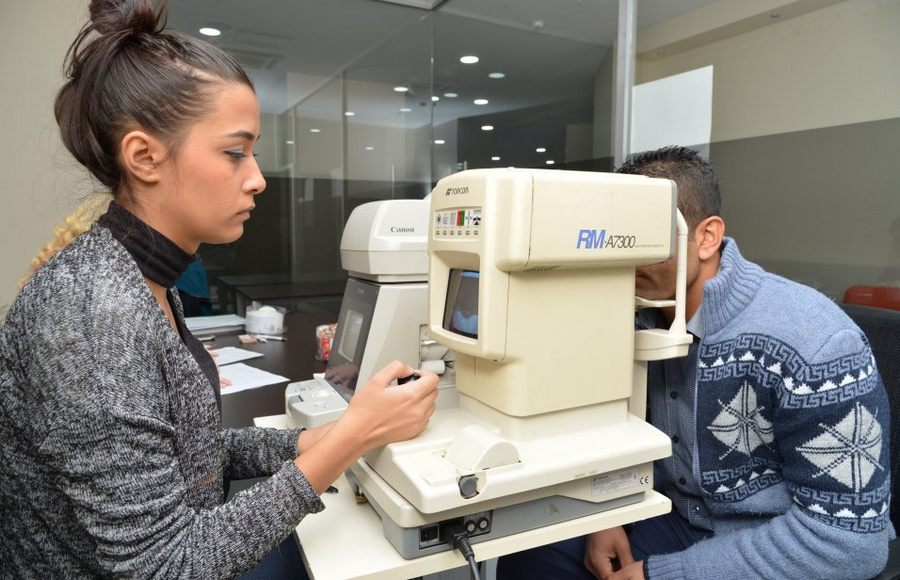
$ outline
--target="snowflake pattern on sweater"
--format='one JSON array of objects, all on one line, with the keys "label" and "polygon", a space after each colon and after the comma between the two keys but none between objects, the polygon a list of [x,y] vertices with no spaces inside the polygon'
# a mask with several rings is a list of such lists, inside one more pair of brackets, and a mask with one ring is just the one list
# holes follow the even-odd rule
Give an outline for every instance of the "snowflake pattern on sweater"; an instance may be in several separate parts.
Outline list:
[{"label": "snowflake pattern on sweater", "polygon": [[786,342],[761,334],[741,334],[733,339],[701,345],[698,374],[698,393],[715,393],[714,401],[702,398],[698,403],[698,438],[715,438],[716,444],[701,445],[700,463],[701,485],[713,502],[738,502],[783,481],[785,464],[793,466],[789,486],[794,502],[816,519],[837,527],[861,533],[882,531],[888,523],[889,483],[884,440],[887,405],[878,396],[884,393],[868,345],[857,352],[833,359],[810,363]]},{"label": "snowflake pattern on sweater", "polygon": [[704,283],[697,351],[692,473],[715,535],[680,552],[652,555],[646,559],[649,579],[678,580],[689,578],[871,578],[881,572],[888,557],[888,541],[894,531],[889,519],[890,485],[889,402],[864,334],[833,301],[812,289],[767,272],[741,256],[735,241],[726,237],[717,274]]}]

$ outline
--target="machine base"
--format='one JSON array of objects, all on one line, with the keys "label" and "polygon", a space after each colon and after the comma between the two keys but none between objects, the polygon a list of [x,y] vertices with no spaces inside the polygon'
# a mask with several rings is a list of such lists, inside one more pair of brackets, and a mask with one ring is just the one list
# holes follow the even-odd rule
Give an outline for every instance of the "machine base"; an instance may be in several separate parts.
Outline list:
[{"label": "machine base", "polygon": [[465,531],[471,544],[495,539],[639,503],[645,499],[646,492],[642,491],[599,502],[592,502],[559,495],[552,495],[509,505],[504,505],[498,502],[486,502],[473,506],[471,511],[452,510],[442,514],[421,514],[422,521],[417,525],[403,526],[388,515],[390,507],[380,502],[392,503],[398,498],[378,498],[375,489],[386,484],[361,461],[345,473],[358,498],[364,498],[373,508],[380,518],[384,535],[404,559],[412,559],[454,549],[446,540],[454,531]]}]

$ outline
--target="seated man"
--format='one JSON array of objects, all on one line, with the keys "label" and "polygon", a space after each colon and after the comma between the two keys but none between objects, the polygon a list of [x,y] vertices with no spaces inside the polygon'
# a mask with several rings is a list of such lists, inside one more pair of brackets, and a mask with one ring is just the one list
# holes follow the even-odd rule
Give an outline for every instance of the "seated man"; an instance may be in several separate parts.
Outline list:
[{"label": "seated man", "polygon": [[[689,148],[671,147],[634,156],[617,172],[673,179],[678,185],[678,205],[689,226],[686,317],[694,340],[687,357],[650,363],[648,371],[648,420],[672,438],[673,456],[655,463],[655,488],[672,500],[673,511],[666,515],[501,558],[498,578],[673,578],[872,578],[883,569],[893,531],[889,518],[889,403],[865,336],[831,300],[809,288],[766,272],[742,257],[734,240],[725,237],[717,175],[712,167]],[[651,299],[672,299],[675,286],[675,259],[637,270],[636,295]],[[672,309],[640,311],[637,325],[647,327],[669,326],[674,315]]]}]

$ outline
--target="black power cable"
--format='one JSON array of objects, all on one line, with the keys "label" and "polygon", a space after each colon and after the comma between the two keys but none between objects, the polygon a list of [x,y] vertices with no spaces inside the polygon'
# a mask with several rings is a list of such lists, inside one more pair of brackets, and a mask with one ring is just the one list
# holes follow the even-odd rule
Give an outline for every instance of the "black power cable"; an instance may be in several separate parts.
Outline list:
[{"label": "black power cable", "polygon": [[455,525],[450,525],[442,526],[441,533],[441,540],[459,551],[466,559],[470,567],[471,575],[473,580],[481,580],[477,562],[476,563],[474,552],[469,542],[469,534],[465,532],[461,524]]},{"label": "black power cable", "polygon": [[473,580],[480,580],[480,574],[477,563],[475,559],[474,552],[468,540],[467,534],[464,533],[455,535],[453,545],[467,560],[471,571]]}]

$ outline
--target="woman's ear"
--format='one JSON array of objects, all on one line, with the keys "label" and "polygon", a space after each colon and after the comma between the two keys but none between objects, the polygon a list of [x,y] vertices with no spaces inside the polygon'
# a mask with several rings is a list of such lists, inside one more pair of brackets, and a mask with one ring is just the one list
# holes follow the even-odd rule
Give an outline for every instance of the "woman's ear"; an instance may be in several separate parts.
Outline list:
[{"label": "woman's ear", "polygon": [[134,130],[129,132],[122,138],[120,151],[123,167],[129,179],[133,179],[145,184],[153,184],[158,182],[161,176],[160,166],[165,160],[166,148],[161,141],[140,130]]},{"label": "woman's ear", "polygon": [[700,222],[695,229],[695,239],[697,240],[698,254],[698,258],[702,261],[707,260],[714,256],[718,255],[724,238],[725,228],[724,220],[719,216],[710,216]]}]

